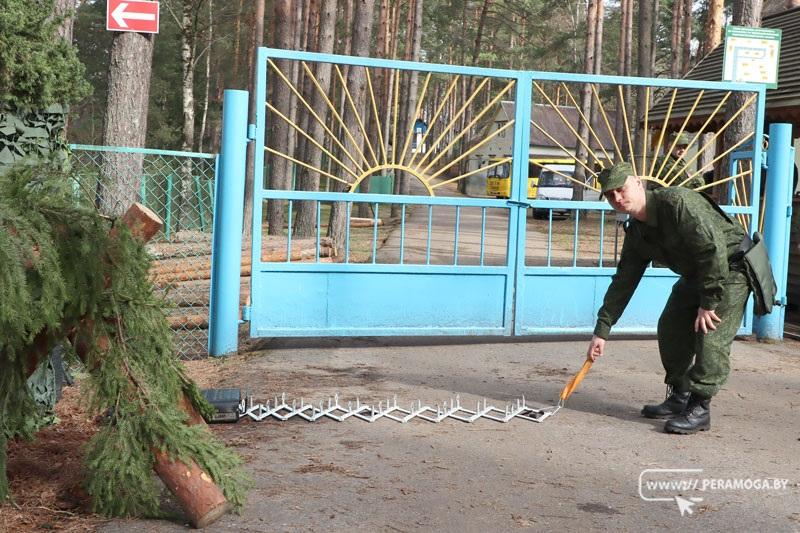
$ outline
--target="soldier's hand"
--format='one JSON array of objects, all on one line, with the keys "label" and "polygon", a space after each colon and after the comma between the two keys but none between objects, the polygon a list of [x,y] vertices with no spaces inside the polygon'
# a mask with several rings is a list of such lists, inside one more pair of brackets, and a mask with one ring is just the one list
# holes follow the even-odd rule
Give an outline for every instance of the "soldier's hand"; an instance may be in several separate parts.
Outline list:
[{"label": "soldier's hand", "polygon": [[704,335],[708,333],[709,330],[716,330],[716,323],[721,322],[721,318],[716,314],[714,310],[710,310],[699,307],[694,325],[695,332],[702,331]]},{"label": "soldier's hand", "polygon": [[597,358],[603,355],[606,340],[597,336],[593,336],[590,342],[589,347],[587,351],[587,358],[591,359],[592,362],[596,361]]}]

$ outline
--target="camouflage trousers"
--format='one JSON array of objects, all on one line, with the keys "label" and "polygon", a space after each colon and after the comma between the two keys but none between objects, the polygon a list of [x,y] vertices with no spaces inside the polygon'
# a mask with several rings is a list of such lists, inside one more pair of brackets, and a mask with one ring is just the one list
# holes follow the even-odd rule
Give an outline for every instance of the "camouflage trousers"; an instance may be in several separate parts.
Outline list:
[{"label": "camouflage trousers", "polygon": [[741,324],[750,289],[743,271],[732,270],[723,285],[724,289],[721,303],[715,310],[722,322],[716,323],[716,329],[705,334],[693,330],[701,295],[697,286],[682,278],[674,285],[671,294],[659,320],[658,327],[659,352],[666,374],[664,382],[679,391],[690,391],[701,396],[709,398],[715,395],[728,379],[730,368],[730,348],[735,335]]}]

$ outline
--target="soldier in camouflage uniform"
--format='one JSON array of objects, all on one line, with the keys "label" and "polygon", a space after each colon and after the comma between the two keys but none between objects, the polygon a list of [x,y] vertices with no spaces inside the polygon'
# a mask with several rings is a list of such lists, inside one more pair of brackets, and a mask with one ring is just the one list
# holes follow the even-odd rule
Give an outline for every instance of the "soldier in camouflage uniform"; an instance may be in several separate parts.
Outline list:
[{"label": "soldier in camouflage uniform", "polygon": [[[688,169],[682,170],[686,162],[684,158],[690,141],[689,133],[683,132],[679,135],[675,135],[671,136],[668,146],[673,146],[672,150],[670,154],[666,156],[658,157],[652,172],[659,174],[661,179],[668,179],[672,186],[681,186],[693,189],[706,185],[701,175],[696,176],[689,179],[690,173]],[[647,181],[647,188],[651,190],[662,187],[658,183],[651,181]]]},{"label": "soldier in camouflage uniform", "polygon": [[647,191],[629,163],[622,162],[602,172],[599,177],[601,192],[616,211],[631,216],[625,224],[625,238],[618,267],[605,296],[587,354],[593,360],[603,354],[606,340],[612,327],[622,314],[649,264],[656,260],[681,276],[675,285],[658,322],[659,351],[666,374],[665,381],[671,391],[666,401],[657,405],[646,405],[642,411],[644,417],[666,419],[665,432],[687,434],[710,428],[710,400],[728,379],[730,347],[741,322],[750,290],[741,260],[732,259],[746,235],[745,231],[720,213],[710,198],[684,187],[670,187]]}]

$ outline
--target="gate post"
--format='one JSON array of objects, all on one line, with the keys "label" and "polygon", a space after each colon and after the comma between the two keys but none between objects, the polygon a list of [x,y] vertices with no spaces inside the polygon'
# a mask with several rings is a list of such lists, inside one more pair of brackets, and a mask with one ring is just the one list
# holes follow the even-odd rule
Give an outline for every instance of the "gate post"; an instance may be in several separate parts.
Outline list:
[{"label": "gate post", "polygon": [[209,355],[220,356],[236,352],[238,344],[243,215],[247,136],[248,92],[240,90],[225,90],[223,102],[223,124],[219,168],[216,184],[212,241],[211,283],[209,319]]},{"label": "gate post", "polygon": [[764,223],[764,238],[778,290],[776,296],[781,305],[775,306],[770,314],[760,317],[755,317],[754,328],[758,340],[778,341],[783,339],[785,311],[791,212],[791,185],[793,177],[794,159],[794,150],[792,146],[792,125],[783,123],[769,125],[769,145],[767,153],[767,169]]}]

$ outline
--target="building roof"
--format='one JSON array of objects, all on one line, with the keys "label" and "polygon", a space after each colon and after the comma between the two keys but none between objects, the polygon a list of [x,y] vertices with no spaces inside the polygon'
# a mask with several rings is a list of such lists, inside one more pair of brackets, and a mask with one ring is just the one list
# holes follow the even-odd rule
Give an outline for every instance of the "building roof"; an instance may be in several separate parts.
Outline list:
[{"label": "building roof", "polygon": [[[768,90],[766,94],[766,118],[768,122],[779,121],[800,122],[800,6],[765,16],[762,21],[762,28],[782,29],[782,36],[777,89]],[[684,78],[690,80],[720,81],[722,77],[724,43],[715,48],[694,67]],[[724,91],[706,91],[687,125],[688,129],[699,126],[707,119],[724,95]],[[670,117],[669,122],[677,127],[685,118],[699,94],[698,90],[680,89],[677,93]],[[650,110],[650,121],[658,124],[664,119],[672,91],[668,91]],[[716,114],[713,122],[719,125],[725,120],[724,107]],[[709,130],[714,125],[710,123]]]},{"label": "building roof", "polygon": [[[574,150],[578,144],[574,133],[559,114],[560,113],[576,131],[581,120],[578,110],[573,106],[557,106],[558,111],[548,104],[533,104],[532,109],[531,131],[530,146],[559,148],[555,141],[567,149]],[[606,126],[601,117],[597,116],[592,121],[592,127],[605,148],[609,151],[613,150],[613,142]],[[508,121],[514,119],[515,113],[515,103],[511,101],[501,101],[501,108],[494,121]],[[599,143],[590,135],[590,146],[594,149],[601,149]],[[546,131],[552,139],[543,134],[534,124],[534,123]]]}]

